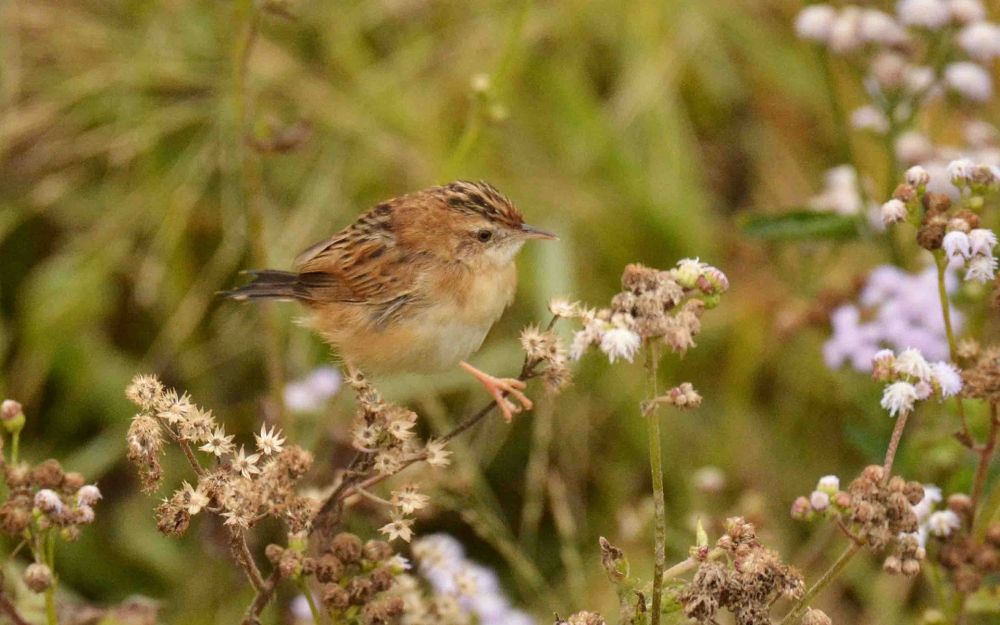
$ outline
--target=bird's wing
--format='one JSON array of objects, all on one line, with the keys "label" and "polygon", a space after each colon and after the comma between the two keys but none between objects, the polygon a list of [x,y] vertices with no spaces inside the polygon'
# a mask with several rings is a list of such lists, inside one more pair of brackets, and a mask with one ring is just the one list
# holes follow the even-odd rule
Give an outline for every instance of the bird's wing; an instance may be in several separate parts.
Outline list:
[{"label": "bird's wing", "polygon": [[416,298],[415,285],[426,260],[422,255],[398,246],[394,230],[391,207],[380,205],[363,215],[354,223],[333,237],[312,245],[296,258],[299,284],[312,300],[320,303],[333,302],[364,304],[373,307],[373,317],[385,321],[405,306],[413,303]]}]

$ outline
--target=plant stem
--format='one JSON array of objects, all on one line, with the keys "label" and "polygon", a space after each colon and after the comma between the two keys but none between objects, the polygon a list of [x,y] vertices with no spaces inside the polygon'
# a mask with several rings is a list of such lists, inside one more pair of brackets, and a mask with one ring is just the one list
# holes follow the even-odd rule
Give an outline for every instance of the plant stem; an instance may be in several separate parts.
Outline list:
[{"label": "plant stem", "polygon": [[258,618],[260,614],[270,601],[274,593],[281,578],[281,569],[276,566],[264,583],[263,587],[259,590],[253,602],[247,609],[242,620],[241,625],[256,625],[259,623]]},{"label": "plant stem", "polygon": [[[656,408],[657,404],[653,402],[645,416],[647,420],[650,460],[654,500],[654,569],[651,625],[659,625],[661,617],[661,609],[663,578],[665,566],[665,547],[666,537],[664,492],[659,419]],[[659,353],[656,343],[649,343],[647,351],[647,366],[651,388],[652,398],[658,397],[657,380]]]},{"label": "plant stem", "polygon": [[[946,257],[942,252],[935,256],[938,273],[938,292],[949,346],[950,358],[952,362],[957,363],[957,345],[953,329],[950,312],[950,306],[946,286],[946,271],[948,262]],[[959,438],[966,447],[973,447],[975,442],[968,425],[961,394],[955,396],[957,402],[962,428]]]},{"label": "plant stem", "polygon": [[910,411],[903,411],[899,413],[887,451],[884,463],[885,479],[888,479],[891,473],[895,457],[907,419],[909,415]]},{"label": "plant stem", "polygon": [[12,433],[11,444],[11,464],[17,464],[19,460],[19,444],[20,432],[16,431]]},{"label": "plant stem", "polygon": [[297,584],[305,597],[315,624],[320,625],[321,621],[321,617],[306,579],[304,576],[300,576],[297,580]]},{"label": "plant stem", "polygon": [[811,601],[837,577],[861,548],[860,544],[852,542],[845,551],[795,605],[791,611],[780,621],[779,625],[790,625],[795,622],[808,607]]},{"label": "plant stem", "polygon": [[990,403],[990,428],[986,444],[979,451],[980,456],[975,479],[970,496],[971,501],[969,525],[974,531],[977,518],[977,509],[979,500],[984,487],[989,468],[993,458],[1000,429],[1000,420],[998,420],[997,407],[996,403]]},{"label": "plant stem", "polygon": [[[697,567],[702,561],[690,557],[663,572],[662,579],[665,581],[675,578]],[[716,547],[709,552],[703,561],[713,561],[723,556],[726,552],[723,549]]]},{"label": "plant stem", "polygon": [[48,625],[58,625],[54,596],[55,594],[55,584],[46,590],[45,591],[46,621]]},{"label": "plant stem", "polygon": [[[443,180],[449,180],[454,176],[475,145],[482,131],[487,111],[487,103],[485,94],[476,93],[473,99],[463,132],[443,171]],[[501,86],[510,73],[523,30],[531,0],[522,0],[519,6],[506,36],[498,63],[494,72],[491,89],[495,93],[499,92]]]}]

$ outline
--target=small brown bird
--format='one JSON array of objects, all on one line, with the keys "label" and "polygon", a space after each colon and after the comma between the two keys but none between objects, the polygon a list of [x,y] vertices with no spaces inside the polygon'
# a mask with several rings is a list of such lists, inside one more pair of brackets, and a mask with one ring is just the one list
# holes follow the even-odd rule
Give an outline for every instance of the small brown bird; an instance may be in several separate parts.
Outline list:
[{"label": "small brown bird", "polygon": [[273,299],[300,301],[311,311],[307,322],[338,350],[350,370],[356,367],[371,373],[442,370],[457,364],[477,378],[496,400],[507,420],[522,409],[505,398],[503,392],[513,395],[529,410],[533,403],[521,392],[525,383],[515,379],[492,377],[463,361],[480,347],[489,330],[513,299],[516,285],[515,256],[528,239],[557,239],[553,235],[528,225],[509,199],[488,183],[458,181],[381,202],[339,233],[309,247],[294,260],[298,271],[250,270],[252,282],[224,295],[238,300]]}]

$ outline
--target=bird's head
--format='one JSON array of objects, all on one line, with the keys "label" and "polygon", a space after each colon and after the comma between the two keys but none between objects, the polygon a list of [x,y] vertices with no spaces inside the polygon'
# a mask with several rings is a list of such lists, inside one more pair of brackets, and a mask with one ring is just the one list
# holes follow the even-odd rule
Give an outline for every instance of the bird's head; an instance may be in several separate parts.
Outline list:
[{"label": "bird's head", "polygon": [[511,263],[524,242],[531,239],[543,239],[556,240],[556,236],[526,224],[521,213],[514,206],[511,201],[494,187],[486,182],[456,181],[429,191],[434,194],[436,210],[430,213],[439,219],[433,227],[445,252],[455,260],[469,264],[502,266]]}]

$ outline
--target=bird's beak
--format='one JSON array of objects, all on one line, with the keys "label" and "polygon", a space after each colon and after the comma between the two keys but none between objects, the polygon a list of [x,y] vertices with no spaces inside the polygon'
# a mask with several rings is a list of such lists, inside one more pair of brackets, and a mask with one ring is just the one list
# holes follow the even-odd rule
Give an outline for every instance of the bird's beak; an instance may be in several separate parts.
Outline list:
[{"label": "bird's beak", "polygon": [[542,230],[526,224],[522,224],[520,228],[521,235],[525,238],[534,239],[559,240],[557,236]]}]

